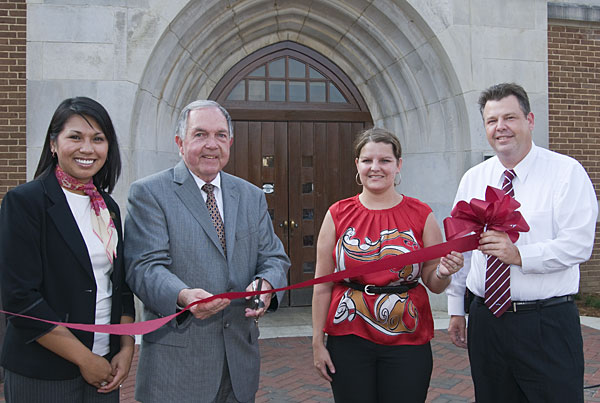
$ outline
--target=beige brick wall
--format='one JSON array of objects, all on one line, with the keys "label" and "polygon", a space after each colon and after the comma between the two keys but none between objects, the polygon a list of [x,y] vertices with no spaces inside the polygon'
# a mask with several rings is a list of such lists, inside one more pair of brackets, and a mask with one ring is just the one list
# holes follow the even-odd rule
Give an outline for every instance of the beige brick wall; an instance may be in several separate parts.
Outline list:
[{"label": "beige brick wall", "polygon": [[26,181],[26,39],[26,0],[0,0],[0,199],[11,188]]},{"label": "beige brick wall", "polygon": [[[597,195],[600,195],[600,24],[583,23],[568,23],[550,20],[548,28],[548,78],[549,100],[549,141],[550,149],[573,157],[580,161],[587,171],[594,185]],[[600,293],[600,226],[597,225],[595,245],[591,260],[581,266],[581,292]]]}]

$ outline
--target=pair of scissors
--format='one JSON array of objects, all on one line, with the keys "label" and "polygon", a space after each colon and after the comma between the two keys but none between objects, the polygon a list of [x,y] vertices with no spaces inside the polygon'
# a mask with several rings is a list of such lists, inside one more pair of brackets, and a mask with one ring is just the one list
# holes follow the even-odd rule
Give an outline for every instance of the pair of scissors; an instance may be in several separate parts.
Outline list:
[{"label": "pair of scissors", "polygon": [[[257,310],[266,306],[260,297],[260,294],[259,294],[252,296],[252,309]],[[254,281],[253,284],[253,291],[261,291],[262,289],[263,278],[259,276],[257,285],[255,289],[254,286]]]}]

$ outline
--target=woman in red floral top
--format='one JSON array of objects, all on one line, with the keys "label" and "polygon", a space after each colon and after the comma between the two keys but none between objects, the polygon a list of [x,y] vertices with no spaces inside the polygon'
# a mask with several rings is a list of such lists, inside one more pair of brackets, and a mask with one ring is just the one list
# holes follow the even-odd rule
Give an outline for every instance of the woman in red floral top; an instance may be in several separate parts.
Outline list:
[{"label": "woman in red floral top", "polygon": [[[463,266],[463,256],[459,253],[453,252],[444,258],[385,270],[348,279],[339,283],[326,283],[315,286],[312,303],[314,364],[319,374],[331,383],[335,402],[425,402],[432,369],[432,355],[430,341],[433,336],[433,321],[427,291],[418,279],[434,293],[440,293],[450,284],[450,276]],[[386,257],[406,253],[442,242],[442,235],[430,207],[416,199],[397,193],[395,180],[402,166],[401,147],[397,138],[385,129],[373,128],[362,133],[355,143],[357,182],[364,187],[360,194],[338,202],[331,206],[323,222],[318,239],[316,277],[347,269]],[[324,340],[324,333],[328,335],[326,347]]]}]

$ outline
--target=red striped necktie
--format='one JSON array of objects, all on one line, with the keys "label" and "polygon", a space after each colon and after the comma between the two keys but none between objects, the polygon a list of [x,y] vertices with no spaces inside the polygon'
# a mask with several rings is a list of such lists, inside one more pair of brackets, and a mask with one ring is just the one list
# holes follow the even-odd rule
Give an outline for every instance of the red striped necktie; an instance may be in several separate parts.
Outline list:
[{"label": "red striped necktie", "polygon": [[[510,265],[503,263],[496,257],[491,255],[487,255],[487,262],[485,288],[485,304],[496,317],[500,317],[508,308],[511,302],[510,283]],[[502,190],[509,196],[514,197],[514,191],[512,182],[516,176],[515,170],[505,170],[504,175],[504,180]]]}]

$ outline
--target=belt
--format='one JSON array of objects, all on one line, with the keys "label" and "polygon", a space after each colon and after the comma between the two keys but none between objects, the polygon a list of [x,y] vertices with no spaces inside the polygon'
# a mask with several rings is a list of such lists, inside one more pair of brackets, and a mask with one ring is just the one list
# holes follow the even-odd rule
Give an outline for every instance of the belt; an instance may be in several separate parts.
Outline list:
[{"label": "belt", "polygon": [[368,295],[381,294],[404,293],[418,285],[418,281],[413,282],[405,284],[406,285],[388,286],[384,286],[366,285],[350,282],[345,282],[339,284],[349,287],[356,290],[361,291]]},{"label": "belt", "polygon": [[[568,295],[564,296],[554,297],[548,299],[529,301],[512,301],[506,312],[516,312],[514,313],[525,311],[535,310],[548,307],[570,302],[574,301],[574,295]],[[473,300],[481,304],[485,304],[484,298],[475,295]]]}]

